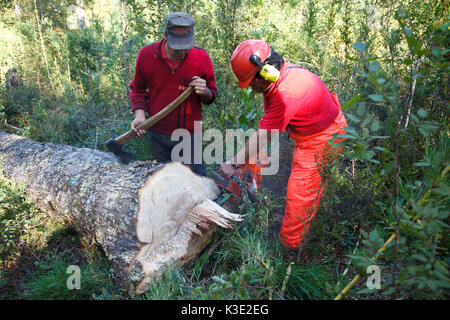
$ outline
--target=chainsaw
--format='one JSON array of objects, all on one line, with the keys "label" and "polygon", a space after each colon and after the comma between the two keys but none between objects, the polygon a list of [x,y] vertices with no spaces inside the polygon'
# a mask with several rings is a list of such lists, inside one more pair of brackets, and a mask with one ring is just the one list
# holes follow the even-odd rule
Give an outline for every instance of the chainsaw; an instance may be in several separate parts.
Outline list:
[{"label": "chainsaw", "polygon": [[255,200],[254,195],[261,185],[262,177],[262,172],[269,162],[269,157],[265,154],[259,156],[257,161],[255,161],[255,157],[251,159],[244,164],[238,167],[230,178],[225,177],[214,171],[209,171],[210,175],[218,186],[224,191],[229,193],[229,195],[224,195],[215,202],[221,205],[231,197],[231,202],[236,205],[238,205],[242,203],[246,194],[253,203]]}]

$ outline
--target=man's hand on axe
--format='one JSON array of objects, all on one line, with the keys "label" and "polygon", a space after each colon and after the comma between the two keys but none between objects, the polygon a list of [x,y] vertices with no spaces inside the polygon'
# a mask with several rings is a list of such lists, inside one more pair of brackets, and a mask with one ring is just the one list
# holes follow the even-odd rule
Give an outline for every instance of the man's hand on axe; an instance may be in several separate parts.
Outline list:
[{"label": "man's hand on axe", "polygon": [[[200,98],[201,101],[206,104],[210,103],[214,98],[213,94],[210,89],[206,85],[206,81],[198,76],[193,76],[191,83],[189,84]],[[136,133],[137,137],[141,137],[145,134],[146,130],[137,130],[136,126],[138,126],[146,120],[146,113],[143,109],[138,109],[134,111],[135,117],[133,121],[131,122],[130,126],[132,131]]]},{"label": "man's hand on axe", "polygon": [[205,85],[207,84],[206,80],[198,76],[193,76],[192,80],[189,86],[194,87],[195,92],[199,97],[202,103],[206,104],[210,104],[214,100],[214,96],[210,89]]},{"label": "man's hand on axe", "polygon": [[137,130],[136,128],[139,124],[143,123],[146,119],[145,115],[145,111],[141,109],[137,109],[134,113],[135,113],[135,117],[130,126],[131,126],[131,130],[136,133],[137,137],[140,137],[144,135],[146,131],[147,130],[140,129],[142,130]]}]

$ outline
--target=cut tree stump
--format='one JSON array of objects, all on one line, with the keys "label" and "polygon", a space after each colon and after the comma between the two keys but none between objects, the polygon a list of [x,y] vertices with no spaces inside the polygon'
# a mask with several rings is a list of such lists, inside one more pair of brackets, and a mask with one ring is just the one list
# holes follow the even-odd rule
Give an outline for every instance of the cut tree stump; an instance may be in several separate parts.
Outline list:
[{"label": "cut tree stump", "polygon": [[188,167],[179,163],[170,163],[162,164],[138,161],[127,165],[121,164],[113,154],[86,148],[35,142],[20,136],[0,131],[0,173],[14,181],[26,191],[29,198],[38,206],[47,212],[54,219],[70,225],[82,234],[91,238],[100,245],[111,262],[115,271],[114,279],[136,294],[140,294],[146,290],[149,283],[170,267],[183,264],[193,259],[207,244],[217,226],[227,228],[232,226],[232,221],[241,221],[241,216],[229,212],[211,201],[219,195],[219,189],[211,179],[194,174]]}]

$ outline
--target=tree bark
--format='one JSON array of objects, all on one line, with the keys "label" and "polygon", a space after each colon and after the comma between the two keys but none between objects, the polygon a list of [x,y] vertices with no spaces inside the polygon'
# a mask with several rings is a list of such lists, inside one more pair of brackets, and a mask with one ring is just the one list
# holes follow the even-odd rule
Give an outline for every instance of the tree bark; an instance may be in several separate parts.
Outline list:
[{"label": "tree bark", "polygon": [[147,288],[147,284],[160,275],[170,266],[179,265],[191,260],[206,246],[217,224],[223,227],[231,227],[230,221],[240,221],[240,216],[232,214],[210,201],[218,196],[219,190],[211,179],[194,174],[188,167],[178,163],[135,162],[128,165],[121,164],[113,154],[91,149],[35,142],[19,136],[0,131],[0,173],[22,186],[31,200],[57,220],[71,225],[82,234],[93,238],[103,249],[115,270],[115,280],[126,286],[129,291],[140,295]]}]

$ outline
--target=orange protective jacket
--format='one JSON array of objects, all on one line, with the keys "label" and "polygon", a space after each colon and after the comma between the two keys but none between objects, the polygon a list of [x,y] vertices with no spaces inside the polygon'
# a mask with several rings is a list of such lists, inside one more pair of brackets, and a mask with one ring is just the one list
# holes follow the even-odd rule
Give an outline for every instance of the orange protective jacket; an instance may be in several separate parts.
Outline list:
[{"label": "orange protective jacket", "polygon": [[342,150],[330,148],[328,141],[332,138],[333,134],[344,134],[347,124],[335,93],[331,93],[317,76],[306,69],[292,64],[285,63],[282,68],[280,77],[263,96],[265,113],[260,122],[259,128],[269,130],[278,130],[282,133],[287,127],[290,132],[290,138],[294,140],[295,146],[290,178],[288,183],[287,190],[285,214],[279,236],[281,241],[286,247],[293,248],[299,247],[308,231],[309,225],[316,212],[324,188],[321,169],[331,165],[334,158]]}]

